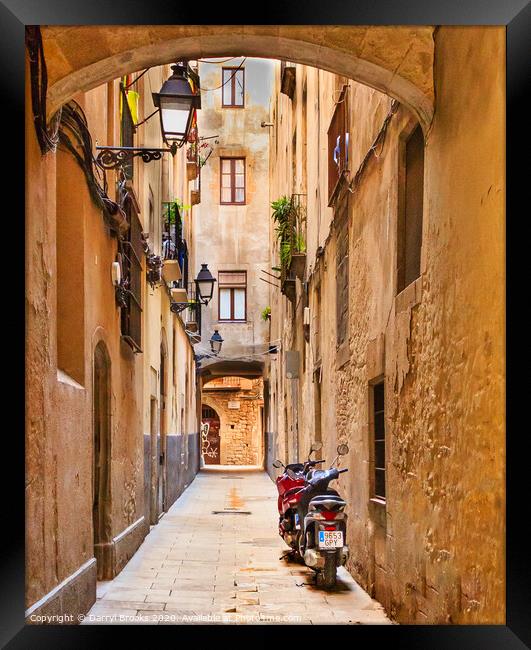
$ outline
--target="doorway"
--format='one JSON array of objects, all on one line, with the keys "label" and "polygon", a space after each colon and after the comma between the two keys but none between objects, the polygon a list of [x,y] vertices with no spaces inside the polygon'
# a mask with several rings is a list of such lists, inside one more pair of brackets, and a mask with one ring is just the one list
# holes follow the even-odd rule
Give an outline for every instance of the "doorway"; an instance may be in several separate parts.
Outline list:
[{"label": "doorway", "polygon": [[150,515],[150,524],[154,525],[158,523],[158,491],[159,481],[158,477],[159,473],[159,443],[160,439],[159,430],[159,410],[157,398],[152,395],[150,399],[150,420],[151,476]]},{"label": "doorway", "polygon": [[100,341],[94,350],[93,369],[93,506],[92,510],[94,554],[97,562],[97,580],[109,579],[113,577],[112,556],[112,539],[110,508],[111,419],[110,406],[110,357],[104,342]]},{"label": "doorway", "polygon": [[202,441],[202,453],[205,464],[209,465],[216,464],[220,464],[221,451],[220,438],[220,420],[216,411],[207,405],[202,404],[202,424],[208,424],[208,431]]},{"label": "doorway", "polygon": [[166,377],[166,350],[163,336],[163,341],[160,348],[160,369],[159,414],[160,432],[158,438],[158,472],[157,503],[157,516],[160,517],[165,512],[166,498],[166,401],[167,386]]}]

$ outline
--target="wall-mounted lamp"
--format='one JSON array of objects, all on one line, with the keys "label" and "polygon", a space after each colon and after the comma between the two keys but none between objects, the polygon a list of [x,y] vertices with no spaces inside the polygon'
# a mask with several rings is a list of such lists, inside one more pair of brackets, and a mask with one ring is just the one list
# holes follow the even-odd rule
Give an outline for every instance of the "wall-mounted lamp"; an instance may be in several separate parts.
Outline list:
[{"label": "wall-mounted lamp", "polygon": [[155,107],[159,108],[162,134],[163,140],[169,145],[175,145],[180,148],[187,140],[195,110],[201,108],[201,101],[199,89],[193,89],[189,78],[186,61],[171,66],[173,74],[163,85],[158,93],[151,93]]},{"label": "wall-mounted lamp", "polygon": [[221,350],[222,344],[224,340],[220,335],[218,330],[215,330],[214,333],[210,339],[210,344],[213,355],[217,355]]},{"label": "wall-mounted lamp", "polygon": [[212,298],[214,285],[216,281],[209,270],[206,263],[203,263],[196,279],[195,278],[196,290],[197,288],[196,294],[197,298],[202,304],[207,305]]},{"label": "wall-mounted lamp", "polygon": [[[160,116],[162,138],[169,148],[139,147],[121,147],[99,146],[95,147],[99,152],[96,160],[99,166],[104,169],[116,169],[124,163],[129,162],[135,157],[141,157],[145,163],[161,159],[163,153],[168,152],[175,156],[177,149],[184,145],[188,138],[195,110],[201,107],[201,101],[199,87],[199,79],[188,67],[187,60],[172,66],[173,74],[162,86],[159,93],[151,93],[156,110],[144,120],[134,126],[135,128],[149,119],[158,112]],[[127,100],[124,93],[126,89],[122,87],[125,103]]]}]

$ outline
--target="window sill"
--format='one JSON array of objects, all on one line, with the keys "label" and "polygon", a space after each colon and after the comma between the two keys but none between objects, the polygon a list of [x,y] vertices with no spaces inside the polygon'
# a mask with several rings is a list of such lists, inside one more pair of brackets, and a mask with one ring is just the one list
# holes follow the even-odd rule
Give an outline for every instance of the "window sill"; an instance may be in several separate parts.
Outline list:
[{"label": "window sill", "polygon": [[336,351],[336,367],[339,371],[350,359],[350,352],[349,343],[350,342],[346,341],[339,346]]},{"label": "window sill", "polygon": [[399,313],[403,311],[407,311],[421,302],[422,288],[422,275],[408,285],[399,293],[395,297],[395,312]]},{"label": "window sill", "polygon": [[387,517],[386,500],[379,497],[373,497],[369,499],[369,510],[371,518],[375,525],[379,527],[384,530],[387,528]]}]

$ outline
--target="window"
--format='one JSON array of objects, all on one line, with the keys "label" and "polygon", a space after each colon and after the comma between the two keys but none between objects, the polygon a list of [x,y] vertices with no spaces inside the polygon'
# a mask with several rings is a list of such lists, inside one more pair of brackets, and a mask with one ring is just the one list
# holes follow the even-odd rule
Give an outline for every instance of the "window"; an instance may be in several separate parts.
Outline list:
[{"label": "window", "polygon": [[245,158],[221,158],[221,171],[220,175],[221,179],[220,188],[220,202],[223,204],[245,204]]},{"label": "window", "polygon": [[423,205],[424,149],[424,140],[421,127],[418,125],[407,140],[403,152],[402,176],[400,185],[397,247],[397,293],[401,291],[420,276],[420,268],[422,237]]},{"label": "window", "polygon": [[328,132],[328,193],[329,205],[331,205],[336,196],[340,181],[344,173],[348,168],[348,158],[349,136],[347,122],[348,111],[347,110],[347,86],[344,86],[337,102]]},{"label": "window", "polygon": [[121,308],[121,333],[126,342],[137,352],[141,352],[142,292],[142,258],[143,252],[142,229],[137,210],[132,200],[127,198],[124,207],[130,227],[127,234],[127,239],[121,243],[122,268],[124,291],[124,301]]},{"label": "window", "polygon": [[225,107],[239,108],[244,106],[245,78],[245,73],[244,68],[230,67],[224,67],[222,70],[222,106]]},{"label": "window", "polygon": [[337,218],[340,223],[337,232],[336,275],[336,311],[337,345],[339,347],[348,342],[349,308],[349,244],[348,213],[347,202],[345,202]]},{"label": "window", "polygon": [[385,478],[386,469],[385,450],[385,420],[384,397],[384,382],[381,381],[371,386],[372,396],[372,408],[373,458],[373,483],[372,496],[381,499],[386,499]]},{"label": "window", "polygon": [[218,278],[219,294],[219,320],[230,321],[246,321],[246,294],[247,284],[245,271],[230,271],[228,272],[219,272]]}]

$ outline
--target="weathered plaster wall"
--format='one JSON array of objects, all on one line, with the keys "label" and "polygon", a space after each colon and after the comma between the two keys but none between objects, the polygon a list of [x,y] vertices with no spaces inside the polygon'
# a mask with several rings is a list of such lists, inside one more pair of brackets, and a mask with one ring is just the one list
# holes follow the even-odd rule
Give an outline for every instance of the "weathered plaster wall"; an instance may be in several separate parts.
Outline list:
[{"label": "weathered plaster wall", "polygon": [[[227,377],[212,380],[204,385],[202,393],[202,401],[218,413],[220,420],[220,465],[262,465],[263,457],[261,410],[263,406],[263,383],[262,379],[251,380],[233,377]],[[238,408],[228,408],[231,402],[238,402]]]},{"label": "weathered plaster wall", "polygon": [[[269,221],[266,217],[269,208],[268,179],[269,169],[268,130],[260,126],[262,121],[267,121],[269,101],[271,91],[273,63],[267,60],[247,59],[243,65],[245,72],[245,106],[241,108],[222,108],[221,80],[223,64],[199,63],[202,91],[202,107],[198,114],[199,137],[218,137],[204,141],[214,146],[212,153],[201,170],[201,203],[196,206],[194,228],[195,245],[198,252],[193,268],[195,277],[202,263],[208,263],[208,268],[216,279],[213,299],[202,313],[203,349],[209,349],[208,341],[214,329],[218,329],[224,340],[223,353],[230,353],[238,348],[266,342],[267,326],[259,315],[268,305],[268,285],[260,279],[262,269],[268,270]],[[227,270],[247,272],[247,289],[246,322],[219,321],[218,272]],[[220,205],[220,157],[243,156],[246,160],[246,196],[244,205]],[[243,59],[233,59],[225,65],[239,66]]]},{"label": "weathered plaster wall", "polygon": [[[503,142],[504,34],[500,28],[440,28],[436,34],[436,115],[425,146],[424,215],[421,277],[396,296],[396,245],[400,137],[411,125],[411,117],[403,106],[392,116],[384,144],[377,147],[349,201],[349,347],[345,364],[336,351],[336,229],[322,235],[323,212],[313,200],[317,187],[308,156],[308,253],[307,268],[312,323],[308,344],[302,338],[301,303],[294,307],[276,293],[272,298],[272,329],[283,336],[283,348],[301,351],[300,379],[286,380],[283,353],[271,367],[272,415],[268,428],[278,431],[275,456],[287,458],[287,451],[305,453],[314,434],[314,412],[300,407],[317,394],[312,372],[319,361],[315,336],[318,323],[321,373],[323,458],[332,459],[337,442],[349,441],[350,454],[340,462],[350,470],[337,481],[348,502],[349,571],[402,623],[504,623],[504,332],[504,228],[504,147]],[[369,381],[385,376],[386,410],[387,501],[383,504],[370,499]],[[390,106],[390,99],[351,82],[352,175],[377,135]],[[309,123],[329,125],[330,92],[317,87],[298,67],[297,81],[308,78],[308,151],[319,147],[319,134]],[[272,162],[272,191],[283,193],[292,164],[288,154]],[[298,96],[292,107],[281,97],[284,124],[296,116]],[[320,320],[316,320],[317,286],[320,282]],[[324,246],[324,254],[315,260],[316,242]],[[279,133],[285,144],[291,141],[292,131]]]}]

